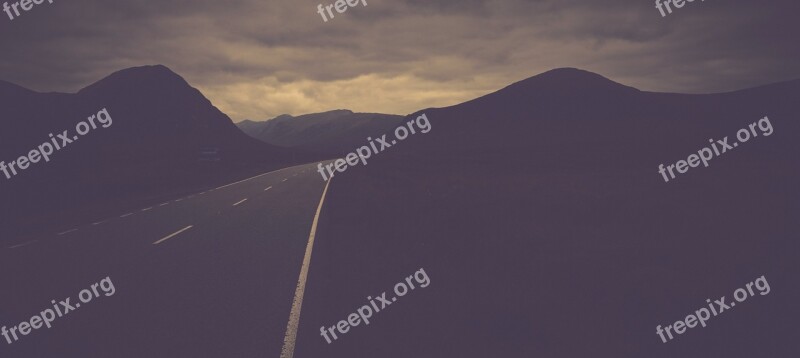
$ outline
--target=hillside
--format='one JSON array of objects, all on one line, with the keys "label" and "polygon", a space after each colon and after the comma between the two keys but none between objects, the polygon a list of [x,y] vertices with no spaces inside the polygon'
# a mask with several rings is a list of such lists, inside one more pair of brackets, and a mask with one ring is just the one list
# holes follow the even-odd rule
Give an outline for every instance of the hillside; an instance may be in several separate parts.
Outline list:
[{"label": "hillside", "polygon": [[[371,160],[370,165],[351,168],[333,178],[315,253],[315,268],[332,283],[308,289],[306,307],[346,307],[349,292],[369,292],[382,283],[374,277],[399,277],[422,266],[430,274],[432,291],[403,302],[399,309],[417,313],[414,320],[381,317],[381,337],[365,334],[358,345],[327,345],[320,339],[298,342],[298,355],[350,356],[391,352],[396,356],[500,356],[505,357],[648,356],[664,349],[654,327],[668,324],[703,306],[706,298],[717,298],[761,275],[785,289],[781,297],[754,298],[723,318],[731,321],[691,331],[668,345],[669,356],[710,357],[722,352],[731,357],[757,356],[763,347],[775,347],[772,355],[782,355],[796,330],[784,314],[794,310],[800,291],[789,284],[800,272],[796,258],[800,189],[800,163],[797,158],[800,109],[800,80],[727,93],[690,95],[638,91],[589,72],[573,69],[557,69],[519,82],[488,95],[453,107],[424,109],[407,118],[426,113],[432,128],[429,134],[413,136]],[[658,165],[674,163],[710,144],[709,139],[735,138],[737,131],[766,116],[770,119],[775,133],[753,139],[666,183],[658,172]],[[731,333],[748,326],[748,340],[730,341]],[[317,337],[319,327],[307,326],[300,334]],[[326,315],[323,311],[305,308],[303,315]],[[428,341],[430,328],[439,333],[435,342]],[[407,345],[409,341],[427,341],[425,345]]]},{"label": "hillside", "polygon": [[[48,162],[40,161],[9,179],[0,175],[0,193],[2,197],[3,225],[7,230],[3,237],[7,238],[32,230],[46,230],[67,217],[77,220],[94,212],[120,209],[135,203],[190,190],[284,166],[307,158],[296,155],[293,151],[268,145],[244,135],[229,118],[182,78],[164,66],[145,66],[119,71],[73,94],[57,93],[37,93],[6,82],[0,82],[0,159],[8,163],[49,141],[51,132],[56,139],[65,129],[70,142],[60,150],[55,150]],[[105,107],[112,120],[80,136],[76,132],[76,125]]]}]

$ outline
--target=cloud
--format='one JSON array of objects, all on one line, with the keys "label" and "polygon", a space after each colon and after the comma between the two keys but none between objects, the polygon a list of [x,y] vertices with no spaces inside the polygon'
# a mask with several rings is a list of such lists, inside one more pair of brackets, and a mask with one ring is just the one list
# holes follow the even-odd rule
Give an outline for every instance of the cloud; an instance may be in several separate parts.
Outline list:
[{"label": "cloud", "polygon": [[800,48],[792,37],[800,28],[794,17],[794,3],[784,0],[761,3],[741,0],[692,2],[662,18],[651,1],[505,0],[367,0],[368,6],[357,6],[325,23],[316,12],[317,2],[303,0],[286,2],[185,0],[142,1],[57,0],[51,5],[46,2],[12,21],[0,16],[0,78],[42,91],[74,91],[124,67],[160,63],[169,66],[206,94],[219,107],[235,119],[271,117],[283,113],[300,114],[337,108],[403,114],[427,107],[456,104],[552,68],[577,67],[597,72],[617,81],[646,90],[685,92],[710,92],[725,91],[800,77]]},{"label": "cloud", "polygon": [[[205,93],[211,97],[223,99],[215,104],[221,108],[229,108],[228,114],[238,118],[245,118],[261,120],[266,119],[262,116],[254,117],[247,113],[273,113],[300,114],[326,111],[333,109],[349,109],[359,112],[370,112],[396,114],[409,114],[408,108],[420,109],[435,106],[444,106],[459,102],[465,97],[474,98],[494,91],[492,79],[482,77],[456,81],[444,82],[435,81],[420,77],[405,75],[387,77],[371,74],[348,79],[320,82],[305,79],[291,82],[283,82],[272,76],[253,81],[206,86]],[[248,108],[247,112],[238,112],[243,108]]]}]

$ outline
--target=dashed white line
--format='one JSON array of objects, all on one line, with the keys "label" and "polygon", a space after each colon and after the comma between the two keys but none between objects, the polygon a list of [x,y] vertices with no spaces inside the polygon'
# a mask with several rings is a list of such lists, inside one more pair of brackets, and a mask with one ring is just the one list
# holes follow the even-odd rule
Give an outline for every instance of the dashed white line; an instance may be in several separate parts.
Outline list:
[{"label": "dashed white line", "polygon": [[183,200],[182,198],[181,199],[177,199],[173,201],[175,202],[179,202]]},{"label": "dashed white line", "polygon": [[273,187],[271,186],[270,186],[265,189],[263,190],[265,191],[269,190]]},{"label": "dashed white line", "polygon": [[59,235],[59,236],[62,235],[72,232],[79,230],[76,228],[72,229],[56,234]]},{"label": "dashed white line", "polygon": [[286,178],[281,181],[284,182],[288,180],[288,178]]},{"label": "dashed white line", "polygon": [[166,202],[158,205],[159,207],[164,206],[169,204],[169,202]]},{"label": "dashed white line", "polygon": [[153,245],[156,245],[177,235],[193,227],[193,225],[190,225],[186,227],[161,239],[153,243]]},{"label": "dashed white line", "polygon": [[294,167],[289,167],[276,170],[270,172],[264,173],[242,180],[232,183],[221,186],[214,189],[208,190],[211,191],[218,189],[221,189],[226,187],[244,182],[253,179],[269,174],[274,173],[293,168],[297,167],[296,166]]},{"label": "dashed white line", "polygon": [[122,218],[133,215],[133,213],[126,213],[128,214],[121,215],[120,218]]},{"label": "dashed white line", "polygon": [[250,178],[245,179],[237,182],[232,183],[218,187],[211,190],[221,189],[226,187],[244,182],[252,179],[257,178],[261,176],[269,174],[270,173],[262,173],[264,174],[257,175]]},{"label": "dashed white line", "polygon": [[96,222],[92,224],[94,226],[99,225],[107,221],[98,221],[100,222]]},{"label": "dashed white line", "polygon": [[313,220],[309,239],[306,249],[304,258],[299,277],[287,327],[284,339],[284,343],[281,353],[281,358],[292,358],[294,351],[300,315],[304,294],[311,256],[319,217],[330,182],[330,179],[326,184],[315,215]]},{"label": "dashed white line", "polygon": [[9,249],[13,249],[29,245],[34,243],[38,241],[39,240],[32,240],[27,242],[26,242],[9,247]]},{"label": "dashed white line", "polygon": [[153,209],[153,207],[147,207],[149,208],[145,208],[141,210],[142,212],[147,211]]},{"label": "dashed white line", "polygon": [[248,200],[247,198],[244,199],[232,205],[235,206],[236,206]]}]

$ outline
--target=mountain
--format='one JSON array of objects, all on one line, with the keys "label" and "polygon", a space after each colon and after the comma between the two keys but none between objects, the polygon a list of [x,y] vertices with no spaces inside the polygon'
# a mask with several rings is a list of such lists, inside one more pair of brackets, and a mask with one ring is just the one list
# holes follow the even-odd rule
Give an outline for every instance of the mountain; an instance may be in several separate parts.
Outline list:
[{"label": "mountain", "polygon": [[266,124],[266,121],[255,121],[244,119],[246,120],[236,123],[237,127],[243,132],[251,137],[255,137],[263,129]]},{"label": "mountain", "polygon": [[285,114],[263,122],[257,122],[246,120],[237,124],[242,131],[251,136],[273,145],[335,156],[345,154],[367,143],[367,137],[378,137],[391,131],[401,122],[403,116],[372,113],[355,113],[349,110],[335,110],[321,113],[308,114],[295,117]]},{"label": "mountain", "polygon": [[[308,307],[345,306],[351,292],[366,292],[382,283],[361,274],[367,266],[371,277],[393,278],[423,266],[437,292],[427,291],[403,302],[403,310],[420,313],[421,320],[385,319],[391,330],[365,346],[327,345],[322,339],[298,347],[297,355],[353,356],[361,352],[398,352],[404,356],[645,356],[738,357],[757,356],[763,347],[773,347],[777,355],[785,354],[796,330],[784,316],[794,309],[800,290],[789,286],[800,274],[797,258],[800,208],[800,140],[800,81],[795,80],[726,93],[692,95],[641,91],[579,69],[557,69],[520,81],[491,94],[452,107],[424,109],[406,117],[409,121],[424,113],[432,126],[428,134],[418,133],[372,157],[367,166],[358,165],[336,175],[331,182],[319,236],[318,250],[330,257],[352,257],[346,265],[319,255],[314,269],[332,277],[356,277],[344,287],[338,282],[311,287],[306,293]],[[706,299],[727,295],[763,274],[771,282],[788,284],[785,298],[777,299],[755,296],[702,329],[696,328],[665,344],[656,336],[656,325],[667,326],[706,305]],[[675,163],[722,139],[733,145],[740,129],[748,130],[767,115],[773,134],[754,126],[754,137],[666,183],[657,168]],[[408,340],[427,339],[407,335],[421,324],[445,333],[423,351],[407,345]],[[318,334],[310,324],[300,334]],[[370,255],[352,255],[353,247]]]},{"label": "mountain", "polygon": [[[268,145],[244,135],[227,116],[181,77],[166,67],[158,65],[132,68],[119,71],[73,94],[59,93],[39,93],[5,82],[0,83],[0,159],[8,163],[50,141],[50,134],[56,137],[65,130],[73,141],[51,155],[49,162],[40,161],[8,179],[0,172],[0,194],[4,199],[2,204],[4,224],[17,227],[17,232],[24,232],[23,227],[40,227],[39,220],[51,222],[62,213],[88,216],[93,207],[102,207],[106,211],[141,200],[177,193],[282,166],[300,159],[292,151]],[[107,124],[95,123],[96,127],[84,135],[78,136],[76,125],[105,108],[112,120]]]}]

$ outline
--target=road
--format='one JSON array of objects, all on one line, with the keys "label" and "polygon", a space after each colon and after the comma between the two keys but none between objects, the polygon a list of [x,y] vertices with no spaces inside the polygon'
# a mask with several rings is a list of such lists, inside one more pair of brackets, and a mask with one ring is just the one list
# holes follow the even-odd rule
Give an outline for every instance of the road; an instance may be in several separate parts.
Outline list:
[{"label": "road", "polygon": [[0,282],[5,289],[0,292],[0,324],[10,328],[53,306],[51,300],[58,302],[70,297],[72,304],[78,303],[79,292],[108,277],[114,285],[113,295],[107,296],[101,291],[98,297],[53,321],[52,328],[38,328],[9,345],[0,336],[0,357],[280,357],[294,298],[312,227],[326,184],[318,174],[315,163],[279,170],[203,192],[123,213],[112,213],[95,221],[0,248]]}]

